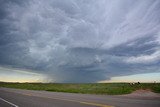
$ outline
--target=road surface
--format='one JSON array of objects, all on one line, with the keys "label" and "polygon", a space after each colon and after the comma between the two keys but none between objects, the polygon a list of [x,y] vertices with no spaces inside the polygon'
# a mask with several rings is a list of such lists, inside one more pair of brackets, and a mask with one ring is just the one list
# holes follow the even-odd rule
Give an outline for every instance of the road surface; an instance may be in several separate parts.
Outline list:
[{"label": "road surface", "polygon": [[0,107],[160,107],[160,98],[132,98],[124,96],[120,96],[102,95],[98,95],[80,94],[67,93],[57,92],[37,91],[29,90],[12,89],[8,88],[0,88]]}]

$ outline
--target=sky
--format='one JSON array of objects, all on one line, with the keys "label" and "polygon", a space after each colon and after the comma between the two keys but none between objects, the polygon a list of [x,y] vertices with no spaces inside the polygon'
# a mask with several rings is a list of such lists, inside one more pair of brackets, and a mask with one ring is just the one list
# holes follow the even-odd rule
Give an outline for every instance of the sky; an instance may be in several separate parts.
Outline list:
[{"label": "sky", "polygon": [[0,81],[15,82],[51,82],[68,83],[66,82],[81,83],[97,82],[128,81],[130,82],[135,81],[149,82],[154,81],[160,81],[157,75],[160,75],[160,0],[0,0]]}]

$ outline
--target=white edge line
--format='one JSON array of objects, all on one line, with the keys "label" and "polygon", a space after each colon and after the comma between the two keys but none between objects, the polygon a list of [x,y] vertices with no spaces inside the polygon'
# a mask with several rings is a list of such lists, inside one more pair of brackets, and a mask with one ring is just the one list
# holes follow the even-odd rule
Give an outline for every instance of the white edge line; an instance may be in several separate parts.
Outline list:
[{"label": "white edge line", "polygon": [[1,100],[15,107],[20,107],[16,105],[0,97],[0,101]]}]

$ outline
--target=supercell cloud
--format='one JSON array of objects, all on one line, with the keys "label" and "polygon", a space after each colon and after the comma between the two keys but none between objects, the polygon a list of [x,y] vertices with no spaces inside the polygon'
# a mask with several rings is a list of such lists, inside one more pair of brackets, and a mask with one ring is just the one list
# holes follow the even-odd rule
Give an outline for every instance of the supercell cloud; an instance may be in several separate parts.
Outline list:
[{"label": "supercell cloud", "polygon": [[25,69],[33,72],[34,73],[38,73],[46,75],[51,82],[95,82],[107,80],[114,76],[118,76],[145,73],[160,72],[160,0],[84,0],[0,0],[0,66],[3,67],[17,69]]}]

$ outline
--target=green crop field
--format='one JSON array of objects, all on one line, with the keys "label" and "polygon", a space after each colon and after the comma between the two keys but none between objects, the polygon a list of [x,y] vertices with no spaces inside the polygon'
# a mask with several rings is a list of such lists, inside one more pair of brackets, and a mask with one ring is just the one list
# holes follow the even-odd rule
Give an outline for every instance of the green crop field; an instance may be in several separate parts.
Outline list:
[{"label": "green crop field", "polygon": [[159,93],[160,93],[160,83],[146,83],[136,84],[132,85],[128,83],[97,83],[79,84],[74,84],[66,83],[68,84],[56,83],[2,83],[4,82],[0,83],[0,87],[15,88],[20,89],[37,90],[41,90],[57,92],[61,92],[76,93],[93,94],[105,94],[112,95],[127,94],[139,89],[149,89],[154,92]]}]

